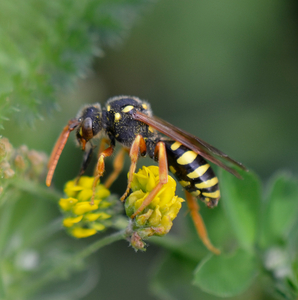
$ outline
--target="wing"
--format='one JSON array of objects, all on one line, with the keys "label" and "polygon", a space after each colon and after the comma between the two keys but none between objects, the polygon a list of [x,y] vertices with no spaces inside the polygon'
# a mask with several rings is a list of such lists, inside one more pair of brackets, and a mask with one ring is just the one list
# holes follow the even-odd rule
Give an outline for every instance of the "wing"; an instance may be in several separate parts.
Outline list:
[{"label": "wing", "polygon": [[132,117],[137,120],[149,125],[153,128],[174,140],[179,142],[193,151],[210,161],[221,167],[237,177],[241,178],[240,174],[235,170],[231,168],[219,159],[221,159],[226,162],[235,165],[243,170],[248,171],[241,163],[234,160],[224,153],[206,142],[191,134],[155,116],[150,117],[147,115],[139,111],[132,111]]}]

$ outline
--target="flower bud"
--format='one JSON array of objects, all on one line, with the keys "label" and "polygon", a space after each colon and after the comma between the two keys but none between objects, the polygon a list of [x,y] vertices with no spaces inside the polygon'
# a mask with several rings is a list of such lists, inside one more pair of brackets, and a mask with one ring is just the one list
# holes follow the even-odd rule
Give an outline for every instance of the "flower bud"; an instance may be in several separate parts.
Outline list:
[{"label": "flower bud", "polygon": [[[176,181],[170,176],[168,176],[168,182],[162,186],[162,187],[150,204],[140,213],[134,218],[130,227],[131,244],[136,250],[140,250],[140,245],[146,246],[145,245],[142,240],[147,238],[153,235],[162,236],[168,233],[173,225],[173,221],[176,217],[181,207],[181,204],[184,200],[175,195],[176,187]],[[146,198],[159,182],[159,168],[156,166],[151,166],[147,167],[143,166],[138,173],[134,174],[131,186],[132,192],[126,200],[125,205],[126,214],[130,217],[136,212]]]}]

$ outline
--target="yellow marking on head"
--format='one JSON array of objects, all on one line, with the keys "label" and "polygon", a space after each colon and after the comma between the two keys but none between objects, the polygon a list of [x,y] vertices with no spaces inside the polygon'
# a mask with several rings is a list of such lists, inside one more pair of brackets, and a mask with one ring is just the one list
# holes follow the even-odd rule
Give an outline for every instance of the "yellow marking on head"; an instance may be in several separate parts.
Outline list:
[{"label": "yellow marking on head", "polygon": [[198,196],[202,193],[198,190],[196,191],[191,192],[191,194],[195,196]]},{"label": "yellow marking on head", "polygon": [[192,172],[188,174],[187,173],[187,177],[191,178],[194,179],[192,178],[197,178],[201,176],[207,171],[210,166],[209,164],[205,164],[205,165],[200,166],[197,168]]},{"label": "yellow marking on head", "polygon": [[127,106],[125,106],[122,110],[122,112],[126,113],[127,112],[131,111],[134,107],[135,106],[129,105]]},{"label": "yellow marking on head", "polygon": [[208,188],[213,186],[218,183],[218,178],[216,177],[213,178],[209,180],[207,180],[204,182],[195,184],[195,186],[199,189]]},{"label": "yellow marking on head", "polygon": [[111,107],[109,104],[107,107],[107,111],[110,111]]},{"label": "yellow marking on head", "polygon": [[197,155],[195,152],[191,151],[187,151],[181,155],[177,160],[178,164],[183,165],[189,164],[193,162],[196,159]]},{"label": "yellow marking on head", "polygon": [[145,104],[142,104],[142,106],[146,111],[148,108],[147,104],[143,103]]},{"label": "yellow marking on head", "polygon": [[208,193],[206,192],[202,193],[203,196],[211,197],[212,198],[219,198],[220,196],[220,192],[218,189],[217,191]]},{"label": "yellow marking on head", "polygon": [[184,187],[185,187],[191,184],[191,183],[187,181],[182,180],[178,182],[183,186]]},{"label": "yellow marking on head", "polygon": [[176,142],[171,145],[171,149],[174,151],[178,149],[182,144],[176,141]]},{"label": "yellow marking on head", "polygon": [[173,166],[169,166],[170,171],[174,174],[176,173],[176,171]]},{"label": "yellow marking on head", "polygon": [[154,129],[150,126],[149,125],[148,130],[153,133],[154,131]]},{"label": "yellow marking on head", "polygon": [[115,113],[115,120],[116,122],[120,120],[121,118],[121,114],[119,113]]}]

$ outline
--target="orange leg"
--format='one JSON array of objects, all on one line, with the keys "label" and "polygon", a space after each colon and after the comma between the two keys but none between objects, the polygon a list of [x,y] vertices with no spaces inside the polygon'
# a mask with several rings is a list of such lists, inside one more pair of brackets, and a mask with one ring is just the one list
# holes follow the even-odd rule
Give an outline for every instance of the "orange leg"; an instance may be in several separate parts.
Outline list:
[{"label": "orange leg", "polygon": [[[107,145],[110,146],[110,143],[108,139],[106,138],[102,138],[100,142],[97,154],[97,159],[98,161],[100,156],[105,150]],[[94,176],[96,176],[98,171],[97,168],[97,164],[94,170],[93,175]]]},{"label": "orange leg", "polygon": [[165,145],[163,142],[159,142],[156,147],[155,151],[158,155],[159,167],[159,182],[156,186],[149,194],[138,209],[137,210],[130,218],[134,218],[144,210],[153,200],[161,189],[163,185],[167,183],[168,181],[168,169],[166,152]]},{"label": "orange leg", "polygon": [[92,205],[94,204],[95,190],[97,184],[100,177],[103,175],[105,168],[104,158],[112,155],[114,150],[113,147],[110,146],[102,152],[99,156],[98,161],[96,167],[96,174],[94,178],[93,185],[93,192],[92,197],[90,203]]},{"label": "orange leg", "polygon": [[208,234],[203,220],[199,212],[199,206],[195,197],[188,192],[186,190],[186,198],[189,210],[198,234],[204,245],[212,252],[218,255],[220,254],[220,250],[214,247],[210,241],[208,237]]},{"label": "orange leg", "polygon": [[119,152],[117,154],[114,160],[113,166],[114,168],[113,172],[111,173],[107,179],[104,184],[106,188],[109,188],[117,178],[118,177],[120,172],[122,171],[124,163],[125,155],[127,151],[125,148],[121,148]]},{"label": "orange leg", "polygon": [[130,153],[129,154],[131,161],[130,169],[129,171],[128,182],[126,190],[122,197],[119,199],[123,202],[127,196],[129,192],[131,186],[132,178],[133,180],[133,175],[135,172],[136,167],[138,158],[139,156],[139,152],[144,153],[146,153],[146,145],[144,140],[142,136],[141,135],[137,135],[130,149]]}]

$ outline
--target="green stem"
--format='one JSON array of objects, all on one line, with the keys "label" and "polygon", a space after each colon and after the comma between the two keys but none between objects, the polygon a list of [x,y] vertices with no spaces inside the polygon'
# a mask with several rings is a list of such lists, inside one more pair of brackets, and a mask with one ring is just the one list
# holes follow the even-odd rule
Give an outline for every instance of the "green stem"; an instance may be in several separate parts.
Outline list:
[{"label": "green stem", "polygon": [[125,230],[122,230],[101,239],[88,246],[81,251],[72,256],[49,271],[42,277],[35,281],[25,292],[27,294],[32,294],[41,287],[50,282],[59,278],[61,273],[65,273],[66,270],[70,271],[72,267],[76,265],[76,261],[81,261],[85,258],[102,248],[117,241],[125,238]]}]

